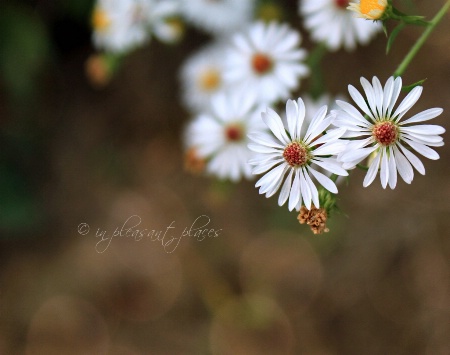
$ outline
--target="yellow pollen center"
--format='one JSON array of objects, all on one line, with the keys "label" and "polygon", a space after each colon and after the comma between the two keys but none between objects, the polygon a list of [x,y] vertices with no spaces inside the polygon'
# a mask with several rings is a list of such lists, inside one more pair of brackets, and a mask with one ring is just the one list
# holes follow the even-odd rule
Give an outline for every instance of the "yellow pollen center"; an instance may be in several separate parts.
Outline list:
[{"label": "yellow pollen center", "polygon": [[199,79],[199,83],[201,88],[205,91],[210,92],[215,91],[220,86],[221,82],[221,77],[219,71],[215,69],[211,68],[209,68],[202,73]]},{"label": "yellow pollen center", "polygon": [[97,8],[96,8],[93,13],[92,18],[92,22],[93,28],[97,31],[102,31],[106,29],[110,25],[111,21],[110,19],[104,10]]},{"label": "yellow pollen center", "polygon": [[308,158],[308,153],[305,147],[300,144],[296,142],[293,142],[288,145],[285,149],[283,153],[283,156],[286,161],[290,166],[295,167],[303,166],[307,163],[309,156]]},{"label": "yellow pollen center", "polygon": [[383,12],[385,9],[386,5],[381,5],[378,0],[361,0],[360,3],[360,9],[361,13],[365,15],[369,15],[370,12],[375,11],[379,11]]}]

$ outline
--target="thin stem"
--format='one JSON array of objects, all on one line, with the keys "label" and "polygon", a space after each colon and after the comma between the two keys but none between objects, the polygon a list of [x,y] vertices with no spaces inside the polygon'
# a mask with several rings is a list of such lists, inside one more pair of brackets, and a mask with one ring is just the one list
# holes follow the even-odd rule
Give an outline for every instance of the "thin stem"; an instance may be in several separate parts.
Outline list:
[{"label": "thin stem", "polygon": [[394,76],[397,77],[403,75],[403,74],[409,65],[412,60],[426,41],[439,22],[441,21],[445,14],[450,8],[450,0],[448,0],[444,6],[441,9],[435,16],[432,20],[429,25],[421,36],[410,50],[398,67],[394,73]]}]

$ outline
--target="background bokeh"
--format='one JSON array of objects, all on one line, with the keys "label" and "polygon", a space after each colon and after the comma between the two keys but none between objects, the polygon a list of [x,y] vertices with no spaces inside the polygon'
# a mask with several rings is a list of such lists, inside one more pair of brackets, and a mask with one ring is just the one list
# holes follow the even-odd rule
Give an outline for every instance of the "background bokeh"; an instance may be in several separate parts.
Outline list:
[{"label": "background bokeh", "polygon": [[[101,90],[92,86],[84,73],[86,60],[95,52],[90,43],[89,14],[93,3],[89,0],[45,1],[2,1],[0,10],[0,354],[450,354],[450,346],[450,152],[447,145],[439,149],[440,161],[423,160],[427,175],[416,175],[411,186],[401,181],[395,190],[382,190],[378,180],[368,188],[362,188],[363,172],[353,171],[349,185],[340,187],[340,212],[332,217],[329,233],[315,236],[297,222],[295,214],[277,206],[276,200],[259,196],[251,181],[235,185],[189,174],[183,170],[182,129],[190,117],[180,104],[179,69],[185,59],[210,38],[189,28],[183,41],[171,47],[154,41],[127,57],[112,82]],[[326,54],[322,64],[325,81],[331,94],[345,94],[348,83],[359,87],[359,77],[379,76],[384,83],[423,30],[414,27],[401,32],[390,55],[386,56],[384,35],[353,53],[340,52]],[[404,75],[405,84],[427,78],[421,100],[413,107],[414,113],[432,107],[444,107],[444,113],[434,121],[448,129],[450,107],[450,17],[448,13]],[[131,216],[139,216],[141,224],[135,228],[162,231],[177,237],[201,215],[209,216],[209,227],[220,231],[219,236],[199,240],[185,235],[175,249],[158,240],[117,237],[108,246],[95,234],[98,229],[111,233]],[[445,1],[404,1],[400,5],[430,19]],[[288,21],[303,31],[296,10],[296,1],[278,1],[285,7]],[[82,222],[91,228],[85,236],[77,230]],[[304,47],[314,48],[304,31]],[[309,82],[304,81],[299,93],[307,91]]]}]

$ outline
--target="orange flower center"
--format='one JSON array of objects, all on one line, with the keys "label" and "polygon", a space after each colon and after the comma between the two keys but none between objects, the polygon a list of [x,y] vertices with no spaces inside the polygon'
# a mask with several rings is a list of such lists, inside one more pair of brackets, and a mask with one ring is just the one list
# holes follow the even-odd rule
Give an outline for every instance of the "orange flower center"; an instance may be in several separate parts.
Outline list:
[{"label": "orange flower center", "polygon": [[370,12],[375,10],[376,11],[382,11],[382,13],[385,9],[386,5],[380,5],[378,0],[361,0],[360,3],[360,7],[361,13],[365,15],[369,15]]},{"label": "orange flower center", "polygon": [[236,124],[233,124],[226,127],[225,134],[227,140],[231,142],[235,142],[239,141],[243,138],[243,134],[242,127]]},{"label": "orange flower center", "polygon": [[339,7],[345,9],[347,8],[349,1],[347,0],[335,0],[335,4]]},{"label": "orange flower center", "polygon": [[396,125],[394,123],[387,121],[388,122],[384,122],[378,123],[374,126],[372,131],[373,135],[377,142],[379,142],[381,145],[388,146],[392,144],[397,140],[398,134],[398,129]]},{"label": "orange flower center", "polygon": [[92,18],[92,22],[93,28],[97,31],[101,31],[105,30],[109,26],[111,22],[108,16],[105,11],[99,8],[96,8],[93,13]]},{"label": "orange flower center", "polygon": [[264,74],[268,72],[272,69],[273,64],[272,60],[268,55],[261,53],[257,53],[253,56],[252,61],[252,67],[255,72],[260,75]]},{"label": "orange flower center", "polygon": [[200,75],[199,81],[200,87],[205,91],[210,92],[214,91],[220,86],[221,82],[221,77],[219,71],[213,68],[210,68],[206,70]]},{"label": "orange flower center", "polygon": [[304,146],[296,142],[293,142],[288,145],[285,149],[283,153],[283,156],[286,161],[290,166],[295,167],[302,166],[306,164],[309,158],[308,153]]}]

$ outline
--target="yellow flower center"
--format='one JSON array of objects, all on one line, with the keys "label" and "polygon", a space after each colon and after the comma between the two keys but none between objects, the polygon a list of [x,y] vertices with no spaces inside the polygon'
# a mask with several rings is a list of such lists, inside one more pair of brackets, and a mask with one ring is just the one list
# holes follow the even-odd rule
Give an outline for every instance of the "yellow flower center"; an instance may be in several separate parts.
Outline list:
[{"label": "yellow flower center", "polygon": [[214,91],[220,86],[221,82],[221,78],[220,74],[218,70],[213,68],[210,68],[206,70],[200,75],[199,82],[200,87],[205,91],[210,92]]},{"label": "yellow flower center", "polygon": [[106,29],[110,25],[111,21],[105,11],[99,8],[96,8],[93,13],[92,18],[92,22],[93,28],[97,31],[102,31]]},{"label": "yellow flower center", "polygon": [[377,0],[361,0],[360,3],[360,7],[361,13],[365,15],[369,15],[372,11],[376,11],[376,12],[380,11],[381,13],[384,12],[385,8],[386,8],[386,4],[382,1],[383,5]]}]

